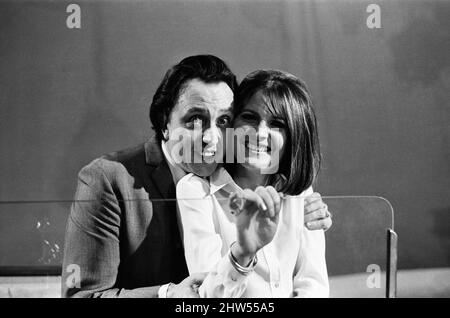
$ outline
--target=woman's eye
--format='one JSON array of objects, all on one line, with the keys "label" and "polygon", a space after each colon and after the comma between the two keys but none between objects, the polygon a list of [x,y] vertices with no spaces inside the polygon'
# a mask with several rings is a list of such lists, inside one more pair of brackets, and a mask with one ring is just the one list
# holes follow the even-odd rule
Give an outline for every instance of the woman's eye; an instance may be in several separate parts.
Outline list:
[{"label": "woman's eye", "polygon": [[285,123],[283,121],[279,120],[275,120],[271,122],[271,126],[273,127],[282,129],[286,127]]},{"label": "woman's eye", "polygon": [[258,120],[257,116],[253,115],[255,114],[247,113],[242,113],[244,114],[240,114],[242,115],[240,116],[242,120],[247,121],[256,121]]}]

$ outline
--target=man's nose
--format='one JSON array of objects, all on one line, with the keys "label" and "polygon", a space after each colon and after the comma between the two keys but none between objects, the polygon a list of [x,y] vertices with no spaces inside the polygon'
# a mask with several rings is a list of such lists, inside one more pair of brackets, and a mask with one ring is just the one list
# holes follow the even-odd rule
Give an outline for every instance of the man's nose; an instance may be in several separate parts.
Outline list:
[{"label": "man's nose", "polygon": [[206,129],[203,133],[203,143],[204,143],[211,147],[217,145],[220,135],[220,130],[214,125],[212,125],[212,126]]}]

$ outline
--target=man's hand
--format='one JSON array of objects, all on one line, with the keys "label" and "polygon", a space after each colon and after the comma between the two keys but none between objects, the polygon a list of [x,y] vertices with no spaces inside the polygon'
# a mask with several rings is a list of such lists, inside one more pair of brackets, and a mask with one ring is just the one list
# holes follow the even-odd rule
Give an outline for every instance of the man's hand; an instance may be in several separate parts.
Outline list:
[{"label": "man's hand", "polygon": [[328,210],[327,205],[323,202],[320,194],[316,192],[306,198],[305,197],[304,216],[304,222],[306,227],[310,230],[318,230],[322,229],[325,231],[329,229],[332,225],[331,214]]},{"label": "man's hand", "polygon": [[207,273],[196,273],[189,276],[182,281],[178,284],[171,284],[168,289],[167,294],[167,298],[199,298],[198,289],[207,275]]}]

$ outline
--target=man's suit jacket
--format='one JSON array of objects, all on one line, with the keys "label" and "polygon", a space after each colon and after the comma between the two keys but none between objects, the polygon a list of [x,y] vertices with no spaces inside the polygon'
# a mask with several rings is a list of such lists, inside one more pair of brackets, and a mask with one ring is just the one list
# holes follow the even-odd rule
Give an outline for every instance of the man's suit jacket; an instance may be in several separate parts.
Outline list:
[{"label": "man's suit jacket", "polygon": [[[135,148],[116,152],[94,160],[79,172],[75,198],[67,224],[62,275],[62,297],[156,297],[160,285],[171,282],[177,283],[188,276],[184,253],[177,222],[175,201],[166,202],[161,199],[175,199],[175,189],[172,176],[158,144],[153,140]],[[81,280],[77,280],[77,268],[79,268]]]}]

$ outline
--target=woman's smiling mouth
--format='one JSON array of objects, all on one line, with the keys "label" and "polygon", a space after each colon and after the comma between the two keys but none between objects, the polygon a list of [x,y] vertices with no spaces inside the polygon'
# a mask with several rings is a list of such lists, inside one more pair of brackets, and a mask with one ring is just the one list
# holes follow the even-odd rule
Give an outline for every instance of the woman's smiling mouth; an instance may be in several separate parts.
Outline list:
[{"label": "woman's smiling mouth", "polygon": [[247,141],[245,144],[246,148],[248,148],[250,151],[258,153],[270,153],[271,149],[268,145],[261,145],[255,146],[257,145],[252,144]]}]

